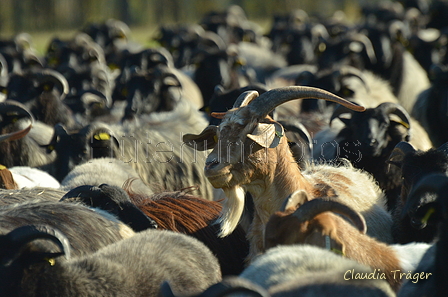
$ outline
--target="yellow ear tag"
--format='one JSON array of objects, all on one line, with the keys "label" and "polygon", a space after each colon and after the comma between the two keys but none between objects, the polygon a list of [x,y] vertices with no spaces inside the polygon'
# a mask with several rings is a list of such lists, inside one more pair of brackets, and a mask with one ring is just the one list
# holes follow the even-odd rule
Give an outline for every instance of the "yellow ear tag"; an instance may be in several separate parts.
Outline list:
[{"label": "yellow ear tag", "polygon": [[331,248],[331,251],[342,256],[345,256],[344,253],[340,250],[339,249]]},{"label": "yellow ear tag", "polygon": [[284,136],[284,135],[277,131],[275,131],[276,136],[280,138]]},{"label": "yellow ear tag", "polygon": [[111,136],[107,133],[100,133],[95,135],[94,134],[94,139],[99,140],[110,140]]},{"label": "yellow ear tag", "polygon": [[429,208],[427,212],[423,218],[421,219],[421,223],[423,224],[427,224],[428,221],[430,217],[435,211],[435,209],[431,207],[432,208]]},{"label": "yellow ear tag", "polygon": [[213,138],[215,143],[218,143],[218,139],[217,135],[213,135],[215,136]]},{"label": "yellow ear tag", "polygon": [[18,118],[13,118],[11,122],[14,123],[16,123],[18,120]]},{"label": "yellow ear tag", "polygon": [[0,165],[0,170],[8,169],[7,168],[7,167],[3,165]]},{"label": "yellow ear tag", "polygon": [[52,145],[48,145],[47,148],[48,150],[53,151],[54,150],[54,146]]},{"label": "yellow ear tag", "polygon": [[49,266],[54,266],[55,264],[55,259],[53,258],[47,258],[43,259],[46,261],[51,265]]}]

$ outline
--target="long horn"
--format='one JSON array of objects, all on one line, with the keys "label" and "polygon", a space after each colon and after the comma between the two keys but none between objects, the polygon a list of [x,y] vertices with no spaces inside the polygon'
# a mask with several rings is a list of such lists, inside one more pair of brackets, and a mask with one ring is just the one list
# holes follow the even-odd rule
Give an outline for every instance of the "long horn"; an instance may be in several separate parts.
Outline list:
[{"label": "long horn", "polygon": [[44,82],[49,81],[53,83],[60,88],[61,92],[61,95],[60,100],[63,100],[69,92],[69,85],[67,79],[60,73],[54,70],[50,69],[44,69],[32,75],[32,77],[33,77],[37,80],[39,84]]},{"label": "long horn", "polygon": [[14,254],[9,257],[9,260],[12,261],[18,256],[21,251],[21,248],[26,244],[32,241],[39,239],[48,239],[54,242],[61,249],[61,253],[65,255],[66,259],[70,259],[70,245],[66,236],[56,229],[46,225],[27,225],[25,226],[19,227],[13,230],[7,234],[2,236],[3,238],[2,242],[7,245]]},{"label": "long horn", "polygon": [[364,86],[369,93],[370,89],[365,80],[365,77],[363,73],[358,69],[354,67],[350,66],[344,66],[339,69],[340,70],[335,71],[333,75],[337,77],[340,82],[345,78],[354,77],[358,78]]},{"label": "long horn", "polygon": [[288,87],[273,89],[259,96],[256,100],[252,100],[248,106],[250,107],[252,112],[261,119],[264,118],[273,110],[278,106],[289,101],[299,99],[320,99],[335,102],[359,112],[365,111],[364,107],[357,105],[330,92],[317,88],[305,86],[290,86]]},{"label": "long horn", "polygon": [[25,136],[31,129],[34,122],[34,118],[30,112],[20,103],[12,100],[8,100],[0,103],[0,115],[6,115],[15,114],[18,116],[25,116],[29,118],[31,122],[29,126],[24,129],[14,132],[2,135],[0,135],[0,142],[8,140],[16,140],[21,138]]},{"label": "long horn", "polygon": [[329,122],[329,126],[331,127],[332,121],[337,118],[338,118],[343,114],[352,114],[353,111],[345,106],[339,105],[334,110],[330,118]]},{"label": "long horn", "polygon": [[305,203],[296,210],[293,215],[298,218],[300,222],[304,222],[313,218],[319,214],[329,211],[343,215],[350,219],[358,229],[361,233],[366,233],[366,224],[364,219],[362,215],[355,211],[351,208],[341,203],[334,200],[330,200],[321,198],[316,198]]},{"label": "long horn", "polygon": [[381,104],[376,107],[384,110],[386,114],[393,114],[399,117],[402,122],[400,123],[408,129],[410,128],[410,117],[406,110],[400,105],[392,102],[385,102]]}]

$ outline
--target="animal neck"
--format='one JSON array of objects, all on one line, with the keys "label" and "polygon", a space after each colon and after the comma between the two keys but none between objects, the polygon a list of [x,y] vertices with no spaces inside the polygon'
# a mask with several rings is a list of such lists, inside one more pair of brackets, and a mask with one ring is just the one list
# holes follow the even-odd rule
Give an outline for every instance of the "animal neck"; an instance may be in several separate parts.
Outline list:
[{"label": "animal neck", "polygon": [[263,177],[252,183],[246,186],[247,191],[250,192],[254,199],[255,208],[260,212],[259,214],[262,221],[266,223],[271,215],[276,211],[278,211],[286,198],[288,196],[296,190],[303,189],[308,192],[311,192],[312,186],[304,177],[301,172],[298,164],[287,146],[281,147],[280,146],[272,150],[276,153],[271,155],[276,158],[271,158],[267,167],[267,171],[263,173]]}]

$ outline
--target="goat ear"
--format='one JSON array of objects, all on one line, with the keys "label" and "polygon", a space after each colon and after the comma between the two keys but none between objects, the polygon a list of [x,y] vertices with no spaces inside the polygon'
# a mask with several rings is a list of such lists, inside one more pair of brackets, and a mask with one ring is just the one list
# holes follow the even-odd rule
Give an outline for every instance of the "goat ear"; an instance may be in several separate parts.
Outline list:
[{"label": "goat ear", "polygon": [[284,130],[282,125],[276,122],[268,123],[259,123],[255,129],[253,130],[252,134],[249,134],[246,136],[261,146],[265,148],[273,148],[277,147],[281,140],[284,135]]},{"label": "goat ear", "polygon": [[306,202],[309,201],[307,193],[303,190],[297,190],[287,197],[284,202],[280,210],[280,211],[284,211],[288,210],[295,211],[295,210]]},{"label": "goat ear", "polygon": [[183,137],[183,142],[187,145],[197,150],[203,151],[206,150],[214,148],[217,143],[217,136],[216,132],[218,126],[215,126],[211,125],[207,127],[198,135],[194,134],[185,134]]}]

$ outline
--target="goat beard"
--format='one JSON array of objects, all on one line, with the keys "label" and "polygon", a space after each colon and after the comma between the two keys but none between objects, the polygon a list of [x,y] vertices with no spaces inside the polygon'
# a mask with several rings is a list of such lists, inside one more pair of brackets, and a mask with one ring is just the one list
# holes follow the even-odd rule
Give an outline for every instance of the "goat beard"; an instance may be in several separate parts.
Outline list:
[{"label": "goat beard", "polygon": [[223,206],[219,217],[216,221],[216,223],[220,224],[221,228],[219,235],[219,237],[225,237],[231,234],[236,228],[242,215],[244,209],[245,193],[244,189],[240,186],[236,186],[228,188],[222,188],[227,198],[222,202]]}]

